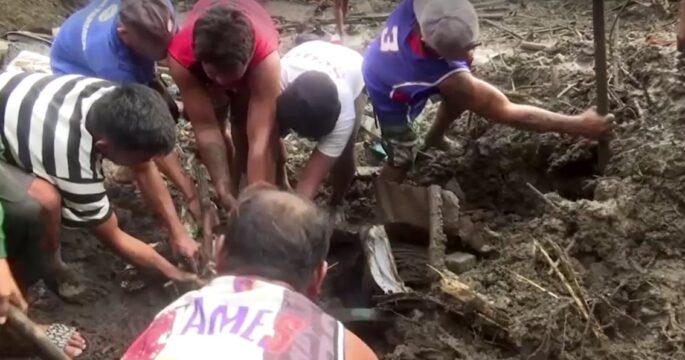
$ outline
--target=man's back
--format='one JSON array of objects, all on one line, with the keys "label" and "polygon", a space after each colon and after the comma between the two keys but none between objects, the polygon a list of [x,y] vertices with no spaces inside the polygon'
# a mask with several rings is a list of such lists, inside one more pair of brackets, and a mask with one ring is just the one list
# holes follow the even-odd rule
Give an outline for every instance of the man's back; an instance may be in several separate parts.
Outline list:
[{"label": "man's back", "polygon": [[279,285],[247,277],[224,276],[217,279],[201,290],[188,293],[161,312],[145,332],[133,343],[124,356],[123,360],[174,359],[224,359],[227,355],[246,360],[269,359],[344,359],[345,330],[342,324],[325,313],[303,295]]},{"label": "man's back", "polygon": [[54,41],[51,51],[51,66],[54,74],[76,74],[101,78],[112,81],[128,83],[133,82],[146,84],[151,81],[154,71],[154,62],[144,59],[132,53],[117,36],[117,25],[120,0],[92,0],[88,5],[70,16],[64,23]]},{"label": "man's back", "polygon": [[86,116],[94,102],[115,88],[112,83],[98,79],[73,75],[63,76],[35,73],[0,73],[0,137],[2,141],[0,160],[12,164],[49,182],[57,187],[64,199],[63,223],[73,226],[81,226],[93,221],[98,221],[108,216],[110,209],[104,188],[100,161],[93,148],[93,136],[86,128]]}]

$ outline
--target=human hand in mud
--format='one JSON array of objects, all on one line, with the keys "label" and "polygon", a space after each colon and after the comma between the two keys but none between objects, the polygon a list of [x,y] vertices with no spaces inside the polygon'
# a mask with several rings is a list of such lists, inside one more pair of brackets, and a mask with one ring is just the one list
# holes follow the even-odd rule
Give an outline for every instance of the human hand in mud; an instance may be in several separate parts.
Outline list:
[{"label": "human hand in mud", "polygon": [[170,240],[170,246],[173,254],[182,256],[187,259],[192,260],[195,256],[199,248],[199,244],[190,237],[187,232],[183,231],[181,233],[173,235]]},{"label": "human hand in mud", "polygon": [[4,324],[7,319],[7,315],[10,305],[14,305],[22,311],[26,313],[28,306],[12,275],[8,264],[5,259],[0,259],[0,325]]},{"label": "human hand in mud", "polygon": [[182,287],[186,287],[194,289],[198,289],[203,287],[203,286],[207,285],[208,281],[199,277],[197,274],[187,272],[179,271],[179,274],[173,281]]},{"label": "human hand in mud", "polygon": [[580,115],[580,120],[576,130],[577,134],[581,135],[588,138],[600,140],[601,139],[609,139],[613,136],[614,122],[615,118],[613,114],[602,115],[597,112],[595,107],[592,107]]}]

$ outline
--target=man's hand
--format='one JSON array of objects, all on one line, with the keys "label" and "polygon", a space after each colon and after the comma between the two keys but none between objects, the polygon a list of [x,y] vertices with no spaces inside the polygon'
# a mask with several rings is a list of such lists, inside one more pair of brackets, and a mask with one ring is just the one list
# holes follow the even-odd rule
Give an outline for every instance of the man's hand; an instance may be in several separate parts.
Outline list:
[{"label": "man's hand", "polygon": [[601,139],[607,139],[611,138],[614,125],[614,114],[601,115],[597,112],[595,107],[592,107],[580,115],[580,122],[577,129],[579,135],[589,138],[598,140]]},{"label": "man's hand", "polygon": [[0,326],[6,322],[10,305],[14,305],[24,312],[27,311],[28,306],[21,293],[12,275],[6,259],[0,259]]},{"label": "man's hand", "polygon": [[195,256],[199,248],[199,244],[195,241],[184,231],[177,235],[171,237],[170,242],[171,249],[173,254],[182,256],[187,259],[192,260]]},{"label": "man's hand", "polygon": [[171,280],[181,285],[184,285],[193,288],[197,289],[207,285],[208,282],[206,280],[202,279],[197,275],[192,273],[184,272],[179,272],[179,275],[175,278]]}]

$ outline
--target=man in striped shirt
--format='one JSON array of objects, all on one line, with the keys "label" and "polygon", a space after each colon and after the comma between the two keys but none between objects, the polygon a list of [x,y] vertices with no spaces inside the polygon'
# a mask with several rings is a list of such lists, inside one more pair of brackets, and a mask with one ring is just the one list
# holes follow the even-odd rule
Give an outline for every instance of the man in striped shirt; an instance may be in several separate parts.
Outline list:
[{"label": "man in striped shirt", "polygon": [[[155,61],[165,58],[167,47],[176,31],[174,9],[170,0],[91,0],[88,5],[73,14],[65,21],[53,43],[51,51],[51,66],[55,74],[75,74],[100,78],[119,83],[136,83],[149,85],[164,96],[173,113],[178,117],[178,108],[159,78],[155,78]],[[195,219],[200,220],[200,203],[193,181],[184,172],[177,154],[173,151],[166,156],[157,158],[152,162],[145,162],[131,167],[141,191],[168,229],[170,234],[169,244],[173,252],[192,259],[197,250],[197,244],[188,234],[178,216],[168,189],[160,174],[160,170],[178,187]]]},{"label": "man in striped shirt", "polygon": [[[104,157],[119,165],[132,166],[169,153],[173,148],[175,141],[175,127],[169,111],[161,97],[151,89],[141,85],[118,86],[108,81],[74,75],[61,76],[24,73],[0,73],[0,184],[0,200],[5,208],[9,227],[13,224],[12,218],[41,217],[47,238],[57,239],[60,225],[91,228],[100,239],[124,258],[136,265],[157,270],[170,279],[183,282],[197,280],[194,275],[182,272],[144,243],[121,230],[105,192],[101,162]],[[58,283],[60,296],[68,296],[62,285],[74,280],[61,259],[58,241],[47,244],[52,258],[49,271]],[[34,202],[40,205],[38,213],[22,210],[20,205]],[[35,207],[23,206],[28,210]]]}]

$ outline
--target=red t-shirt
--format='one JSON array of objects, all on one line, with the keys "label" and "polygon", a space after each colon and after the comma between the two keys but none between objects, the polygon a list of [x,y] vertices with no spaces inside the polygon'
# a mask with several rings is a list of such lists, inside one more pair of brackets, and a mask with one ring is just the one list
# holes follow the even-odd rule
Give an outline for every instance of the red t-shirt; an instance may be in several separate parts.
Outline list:
[{"label": "red t-shirt", "polygon": [[195,5],[185,21],[184,25],[171,41],[168,52],[171,57],[198,77],[208,80],[200,64],[196,59],[193,50],[193,32],[195,23],[199,17],[209,9],[215,6],[228,6],[242,12],[252,24],[254,40],[254,52],[248,67],[248,71],[256,67],[269,55],[278,50],[278,40],[279,36],[275,26],[269,14],[260,3],[255,0],[200,0]]}]

